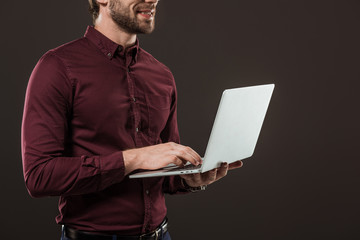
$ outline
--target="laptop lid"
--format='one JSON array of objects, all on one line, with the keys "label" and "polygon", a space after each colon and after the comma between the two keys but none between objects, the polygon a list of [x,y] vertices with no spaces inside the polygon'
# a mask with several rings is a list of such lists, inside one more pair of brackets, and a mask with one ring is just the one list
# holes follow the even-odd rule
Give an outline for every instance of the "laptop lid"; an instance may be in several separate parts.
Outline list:
[{"label": "laptop lid", "polygon": [[201,172],[205,172],[220,166],[222,162],[230,163],[250,157],[253,155],[260,132],[274,88],[274,84],[263,85],[239,88],[225,90],[222,96],[205,153],[204,160]]}]

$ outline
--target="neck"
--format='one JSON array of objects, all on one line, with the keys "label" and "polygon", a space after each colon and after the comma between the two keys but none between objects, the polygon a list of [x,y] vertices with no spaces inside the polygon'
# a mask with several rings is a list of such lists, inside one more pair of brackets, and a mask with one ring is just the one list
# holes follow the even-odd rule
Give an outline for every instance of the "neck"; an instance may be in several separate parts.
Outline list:
[{"label": "neck", "polygon": [[131,34],[125,31],[121,28],[113,21],[108,19],[108,20],[103,19],[100,15],[95,23],[95,29],[97,30],[114,42],[120,45],[126,49],[127,48],[134,45],[136,41],[136,34]]}]

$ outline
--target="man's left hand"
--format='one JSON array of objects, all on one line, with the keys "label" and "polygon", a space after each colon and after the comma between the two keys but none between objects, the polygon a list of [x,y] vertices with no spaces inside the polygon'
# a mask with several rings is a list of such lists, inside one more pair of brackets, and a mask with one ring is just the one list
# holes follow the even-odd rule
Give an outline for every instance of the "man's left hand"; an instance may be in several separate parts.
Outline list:
[{"label": "man's left hand", "polygon": [[207,172],[203,173],[190,174],[180,175],[186,182],[190,187],[197,187],[211,184],[226,176],[228,171],[234,169],[242,167],[243,164],[241,160],[230,164],[224,163],[223,162],[219,168],[216,168]]}]

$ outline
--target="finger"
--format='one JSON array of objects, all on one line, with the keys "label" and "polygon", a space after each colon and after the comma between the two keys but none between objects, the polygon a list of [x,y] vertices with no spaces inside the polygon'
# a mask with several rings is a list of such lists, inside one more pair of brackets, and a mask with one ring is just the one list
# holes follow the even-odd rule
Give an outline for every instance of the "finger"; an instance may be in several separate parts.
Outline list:
[{"label": "finger", "polygon": [[189,175],[193,175],[191,174],[182,174],[184,175],[180,175],[180,177],[187,181],[191,180],[193,178]]},{"label": "finger", "polygon": [[199,186],[204,185],[202,182],[201,178],[200,173],[196,173],[194,174],[190,174],[180,175],[186,182],[189,186],[195,187]]},{"label": "finger", "polygon": [[189,152],[189,154],[190,154],[200,163],[198,164],[202,164],[202,159],[201,157],[196,151],[189,147],[187,147]]},{"label": "finger", "polygon": [[202,160],[199,154],[190,147],[186,146],[182,146],[185,152],[189,155],[199,164],[203,163],[202,162]]},{"label": "finger", "polygon": [[[198,183],[201,181],[200,173],[197,173],[193,174],[184,174],[179,176],[181,177],[187,181],[187,182],[191,182]],[[200,183],[199,185],[201,185]]]},{"label": "finger", "polygon": [[[173,142],[169,142],[162,145],[165,147],[162,151],[166,152],[167,154],[171,155],[172,158],[176,158],[180,159],[185,165],[188,161],[195,165],[197,165],[195,161],[191,155],[188,155],[185,147],[179,144]],[[177,162],[177,159],[171,159],[174,161],[176,160]]]},{"label": "finger", "polygon": [[220,167],[217,172],[216,180],[218,180],[226,176],[227,174],[228,169],[229,165],[226,163],[222,163]]},{"label": "finger", "polygon": [[172,157],[172,162],[170,163],[174,163],[176,165],[180,167],[185,165],[186,162],[185,162],[181,159],[174,155]]},{"label": "finger", "polygon": [[187,162],[187,161],[193,164],[194,165],[198,165],[201,163],[201,159],[197,153],[189,147],[181,146],[183,145],[179,145],[173,150],[173,154],[174,154],[179,158]]},{"label": "finger", "polygon": [[193,181],[200,184],[198,185],[201,185],[201,174],[200,173],[196,173],[194,174],[190,174],[190,176],[192,180]]},{"label": "finger", "polygon": [[229,164],[228,170],[231,170],[242,167],[243,166],[243,162],[240,160],[241,161],[237,161],[233,163]]},{"label": "finger", "polygon": [[202,174],[202,180],[203,184],[209,184],[217,180],[216,179],[218,169],[214,169],[212,170],[211,170]]}]

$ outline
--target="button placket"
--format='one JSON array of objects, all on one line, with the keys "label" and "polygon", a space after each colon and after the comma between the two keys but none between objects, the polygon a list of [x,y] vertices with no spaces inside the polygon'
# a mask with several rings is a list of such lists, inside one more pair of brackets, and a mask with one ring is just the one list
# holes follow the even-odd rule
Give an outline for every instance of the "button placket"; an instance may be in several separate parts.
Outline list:
[{"label": "button placket", "polygon": [[137,101],[135,97],[131,97],[131,99],[134,104],[133,103],[134,115],[134,119],[135,133],[138,133],[140,130],[139,123],[140,125],[140,117],[138,112],[139,110],[137,104],[136,106],[136,101]]},{"label": "button placket", "polygon": [[143,232],[144,232],[148,231],[150,226],[151,212],[151,203],[149,194],[150,192],[145,179],[142,180],[143,186],[143,195],[145,211],[144,218]]},{"label": "button placket", "polygon": [[132,108],[134,119],[133,118],[134,130],[135,145],[138,147],[142,146],[141,145],[141,141],[138,135],[140,128],[139,123],[140,125],[140,116],[139,107],[136,103],[137,99],[135,97],[135,88],[136,88],[134,80],[132,78],[131,74],[129,74],[131,71],[130,63],[131,65],[131,60],[128,55],[128,54],[125,53],[125,68],[127,73],[126,76],[129,86],[130,100],[133,104],[132,103]]}]

